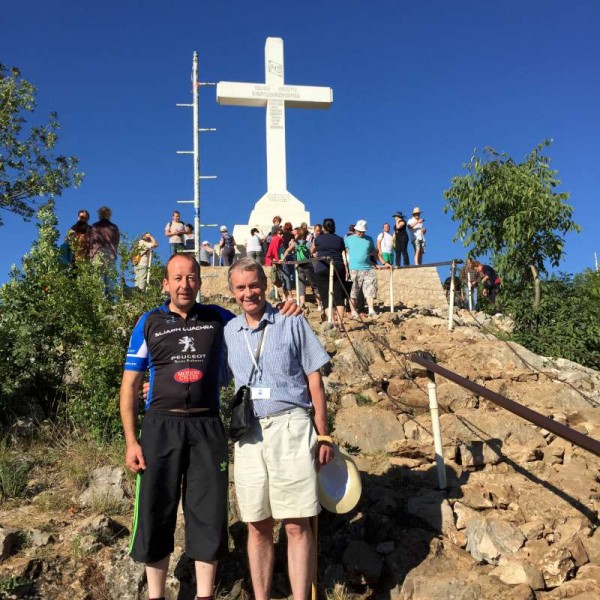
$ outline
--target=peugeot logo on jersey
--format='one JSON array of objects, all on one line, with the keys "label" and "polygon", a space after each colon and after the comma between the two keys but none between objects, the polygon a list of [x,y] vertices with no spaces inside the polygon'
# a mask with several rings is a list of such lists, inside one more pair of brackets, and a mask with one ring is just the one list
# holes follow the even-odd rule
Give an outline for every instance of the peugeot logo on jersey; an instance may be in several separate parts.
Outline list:
[{"label": "peugeot logo on jersey", "polygon": [[183,352],[195,352],[194,340],[192,337],[188,336],[184,336],[184,337],[180,339],[178,343],[183,345],[182,353]]}]

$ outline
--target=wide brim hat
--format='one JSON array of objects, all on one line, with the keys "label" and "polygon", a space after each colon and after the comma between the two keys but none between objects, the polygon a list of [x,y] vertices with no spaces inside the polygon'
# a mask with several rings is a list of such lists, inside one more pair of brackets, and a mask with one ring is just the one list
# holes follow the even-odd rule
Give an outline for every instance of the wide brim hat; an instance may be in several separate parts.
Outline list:
[{"label": "wide brim hat", "polygon": [[345,450],[334,444],[333,449],[334,456],[330,462],[320,468],[318,472],[318,496],[321,506],[332,513],[343,514],[349,512],[357,505],[362,493],[362,485],[359,471],[350,455]]},{"label": "wide brim hat", "polygon": [[395,217],[404,218],[404,214],[403,216],[402,211],[396,211],[392,216],[393,219]]},{"label": "wide brim hat", "polygon": [[413,215],[418,213],[419,215],[422,212],[420,208],[419,207],[415,207],[412,212]]},{"label": "wide brim hat", "polygon": [[367,228],[367,221],[365,220],[358,220],[355,226],[354,227],[355,231],[366,232]]}]

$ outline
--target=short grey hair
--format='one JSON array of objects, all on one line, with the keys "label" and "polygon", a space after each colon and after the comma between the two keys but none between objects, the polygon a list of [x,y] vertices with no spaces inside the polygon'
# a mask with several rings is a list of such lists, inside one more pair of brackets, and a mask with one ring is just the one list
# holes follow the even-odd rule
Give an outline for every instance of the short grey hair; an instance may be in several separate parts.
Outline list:
[{"label": "short grey hair", "polygon": [[248,257],[244,257],[232,264],[228,270],[228,284],[230,291],[233,291],[231,280],[233,271],[253,271],[257,273],[261,285],[265,290],[267,287],[267,278],[263,266],[257,261]]}]

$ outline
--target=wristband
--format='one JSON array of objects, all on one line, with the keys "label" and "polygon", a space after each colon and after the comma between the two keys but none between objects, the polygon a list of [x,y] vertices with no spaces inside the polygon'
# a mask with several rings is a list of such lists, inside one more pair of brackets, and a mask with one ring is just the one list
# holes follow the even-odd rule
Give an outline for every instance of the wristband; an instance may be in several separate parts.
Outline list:
[{"label": "wristband", "polygon": [[331,436],[327,435],[317,435],[317,441],[333,445],[333,440]]}]

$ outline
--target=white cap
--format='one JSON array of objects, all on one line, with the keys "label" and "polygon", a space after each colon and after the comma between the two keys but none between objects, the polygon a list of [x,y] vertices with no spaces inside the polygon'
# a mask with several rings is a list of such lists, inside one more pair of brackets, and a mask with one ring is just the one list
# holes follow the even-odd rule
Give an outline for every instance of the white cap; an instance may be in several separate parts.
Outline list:
[{"label": "white cap", "polygon": [[355,226],[354,227],[355,231],[366,232],[367,228],[367,224],[366,220],[358,220]]},{"label": "white cap", "polygon": [[226,232],[228,231],[227,226],[223,225],[219,227],[221,232]]}]

